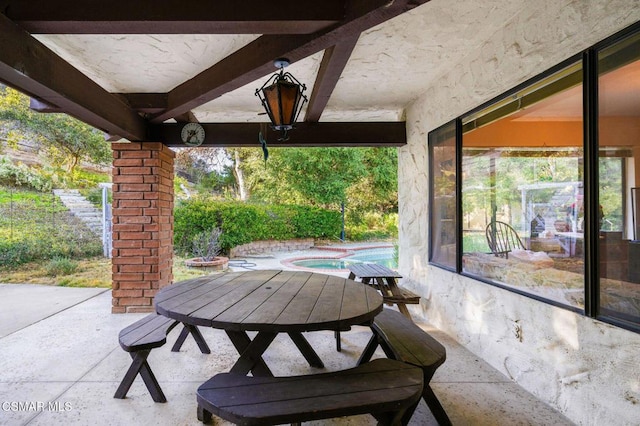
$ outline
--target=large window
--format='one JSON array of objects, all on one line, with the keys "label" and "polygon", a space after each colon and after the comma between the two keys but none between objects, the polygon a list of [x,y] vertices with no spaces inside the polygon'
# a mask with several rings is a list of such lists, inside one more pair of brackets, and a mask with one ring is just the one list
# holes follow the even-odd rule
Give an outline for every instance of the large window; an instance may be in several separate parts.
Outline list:
[{"label": "large window", "polygon": [[430,162],[429,166],[432,191],[430,195],[430,229],[432,234],[430,240],[430,262],[437,264],[448,269],[455,270],[456,266],[456,236],[457,220],[456,197],[456,151],[455,122],[451,122],[432,132],[429,136],[429,156]]},{"label": "large window", "polygon": [[492,105],[462,119],[462,228],[463,272],[524,292],[579,309],[584,309],[584,249],[583,168],[582,71],[581,62],[572,64]]},{"label": "large window", "polygon": [[599,244],[599,286],[600,314],[626,321],[640,323],[640,238],[638,216],[638,200],[640,181],[640,34],[635,34],[599,51],[598,58],[598,169],[599,206],[601,210]]},{"label": "large window", "polygon": [[[640,331],[640,25],[604,42],[489,103],[430,133],[429,141],[431,183],[430,259],[432,263],[501,287]],[[450,236],[448,218],[454,219],[455,235]],[[456,138],[462,141],[457,149]]]}]

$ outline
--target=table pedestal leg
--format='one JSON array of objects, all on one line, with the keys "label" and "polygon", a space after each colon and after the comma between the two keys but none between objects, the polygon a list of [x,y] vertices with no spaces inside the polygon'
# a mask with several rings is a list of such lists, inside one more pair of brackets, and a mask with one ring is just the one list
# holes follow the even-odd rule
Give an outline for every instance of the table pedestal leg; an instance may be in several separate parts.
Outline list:
[{"label": "table pedestal leg", "polygon": [[253,340],[250,339],[246,332],[227,331],[226,332],[235,347],[241,355],[230,371],[235,373],[246,374],[251,371],[254,376],[265,376],[274,377],[272,373],[262,358],[262,355],[275,338],[278,333],[259,332]]},{"label": "table pedestal leg", "polygon": [[312,367],[320,368],[324,368],[324,364],[317,354],[308,342],[300,332],[288,332],[289,336],[305,358]]}]

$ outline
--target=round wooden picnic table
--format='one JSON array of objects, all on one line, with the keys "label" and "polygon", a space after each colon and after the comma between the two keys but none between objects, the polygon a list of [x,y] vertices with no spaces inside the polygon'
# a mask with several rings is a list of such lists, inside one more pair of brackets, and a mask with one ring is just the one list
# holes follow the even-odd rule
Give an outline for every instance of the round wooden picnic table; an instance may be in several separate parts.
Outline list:
[{"label": "round wooden picnic table", "polygon": [[[302,334],[309,331],[345,329],[353,325],[370,324],[375,316],[382,310],[382,298],[375,289],[352,280],[330,275],[301,271],[258,270],[243,272],[235,272],[205,276],[176,283],[161,289],[155,297],[156,311],[160,314],[194,326],[207,326],[225,330],[241,356],[230,371],[238,373],[268,376],[273,376],[261,356],[279,333],[287,333],[310,364],[315,367],[323,367],[323,363]],[[258,331],[253,339],[249,338],[248,331]]]}]

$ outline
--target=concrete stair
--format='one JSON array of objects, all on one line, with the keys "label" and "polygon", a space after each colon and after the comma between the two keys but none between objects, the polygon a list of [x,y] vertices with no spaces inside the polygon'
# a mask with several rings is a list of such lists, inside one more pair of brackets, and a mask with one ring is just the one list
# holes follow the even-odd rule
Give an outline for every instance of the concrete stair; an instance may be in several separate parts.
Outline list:
[{"label": "concrete stair", "polygon": [[102,218],[103,220],[102,211],[98,209],[76,190],[63,190],[59,189],[54,191],[54,193],[69,210],[74,215],[84,222],[89,229],[98,236],[102,236],[103,229]]}]

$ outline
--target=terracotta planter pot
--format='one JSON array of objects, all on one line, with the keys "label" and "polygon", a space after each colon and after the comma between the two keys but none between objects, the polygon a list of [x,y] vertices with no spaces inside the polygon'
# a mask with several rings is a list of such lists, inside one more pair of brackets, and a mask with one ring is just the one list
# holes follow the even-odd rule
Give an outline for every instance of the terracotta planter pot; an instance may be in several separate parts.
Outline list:
[{"label": "terracotta planter pot", "polygon": [[220,271],[224,271],[228,268],[228,264],[229,258],[220,256],[214,258],[210,261],[205,261],[200,258],[193,258],[185,260],[185,265],[188,267],[206,268],[206,270]]}]

